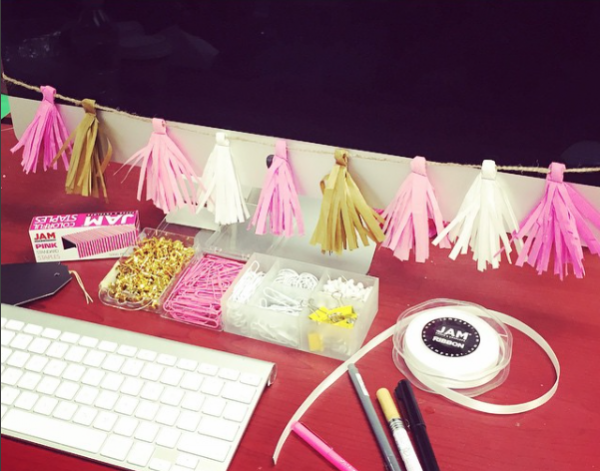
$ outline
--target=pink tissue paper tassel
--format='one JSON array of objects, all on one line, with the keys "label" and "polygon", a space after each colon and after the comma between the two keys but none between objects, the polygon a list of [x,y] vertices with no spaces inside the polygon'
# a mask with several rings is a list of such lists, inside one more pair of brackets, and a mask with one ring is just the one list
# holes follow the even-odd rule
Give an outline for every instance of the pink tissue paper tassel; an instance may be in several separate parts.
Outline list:
[{"label": "pink tissue paper tassel", "polygon": [[147,145],[135,154],[125,163],[133,166],[125,176],[125,180],[134,166],[141,163],[141,167],[137,198],[141,201],[144,184],[146,180],[146,200],[152,200],[156,206],[166,214],[176,208],[188,206],[193,209],[197,201],[194,186],[198,179],[194,170],[188,159],[167,134],[167,126],[164,120],[155,118],[152,122],[154,130]]},{"label": "pink tissue paper tassel", "polygon": [[552,163],[547,177],[545,190],[543,198],[522,223],[519,231],[515,234],[515,238],[526,241],[516,264],[521,267],[526,262],[537,269],[539,275],[547,271],[552,251],[554,250],[554,274],[559,275],[562,280],[568,272],[568,264],[572,264],[575,276],[580,279],[584,276],[582,240],[586,243],[591,254],[600,254],[600,242],[589,227],[588,222],[600,229],[600,212],[594,207],[570,185],[563,182],[564,164]]},{"label": "pink tissue paper tassel", "polygon": [[[399,189],[394,199],[382,214],[385,219],[384,230],[386,237],[382,246],[390,249],[394,252],[394,256],[403,261],[408,260],[411,249],[415,248],[415,261],[422,263],[429,258],[430,228],[429,223],[431,219],[438,234],[444,229],[443,218],[432,186],[427,176],[425,158],[417,156],[411,160],[411,172]],[[445,235],[440,242],[440,246],[444,248],[450,248],[449,238]]]},{"label": "pink tissue paper tassel", "polygon": [[291,167],[288,160],[287,149],[285,140],[277,140],[276,145],[276,151],[271,165],[267,172],[256,211],[250,225],[256,227],[256,234],[263,235],[267,233],[267,220],[268,218],[270,232],[275,235],[284,235],[291,238],[294,231],[294,217],[296,221],[299,235],[304,235],[304,224],[300,205]]},{"label": "pink tissue paper tassel", "polygon": [[[12,154],[23,147],[22,166],[25,173],[36,172],[40,153],[43,152],[43,167],[44,171],[51,167],[56,170],[58,166],[56,162],[52,165],[52,162],[62,147],[69,135],[63,120],[54,102],[56,91],[52,86],[41,86],[43,98],[34,118],[25,131],[17,144],[11,150]],[[69,163],[66,150],[62,154],[64,166],[68,170]]]}]

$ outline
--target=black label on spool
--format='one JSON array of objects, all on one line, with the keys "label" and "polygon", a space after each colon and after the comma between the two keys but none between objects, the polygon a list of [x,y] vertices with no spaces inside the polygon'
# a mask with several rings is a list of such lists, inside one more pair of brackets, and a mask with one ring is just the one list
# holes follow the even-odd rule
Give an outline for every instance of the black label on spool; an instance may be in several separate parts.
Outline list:
[{"label": "black label on spool", "polygon": [[478,331],[470,324],[464,320],[451,317],[441,317],[431,321],[424,326],[422,333],[422,339],[426,346],[431,350],[441,355],[451,357],[460,357],[468,355],[475,351],[478,347],[480,343],[480,336]]}]

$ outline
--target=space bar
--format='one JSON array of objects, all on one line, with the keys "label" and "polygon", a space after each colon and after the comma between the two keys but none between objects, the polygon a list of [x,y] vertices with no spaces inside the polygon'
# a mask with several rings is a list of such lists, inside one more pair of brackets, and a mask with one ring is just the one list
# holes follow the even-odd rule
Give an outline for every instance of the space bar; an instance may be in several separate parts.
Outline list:
[{"label": "space bar", "polygon": [[12,409],[2,418],[1,425],[3,429],[19,433],[31,437],[45,440],[65,446],[92,453],[98,453],[102,445],[106,438],[106,434],[96,430],[81,426],[23,411]]}]

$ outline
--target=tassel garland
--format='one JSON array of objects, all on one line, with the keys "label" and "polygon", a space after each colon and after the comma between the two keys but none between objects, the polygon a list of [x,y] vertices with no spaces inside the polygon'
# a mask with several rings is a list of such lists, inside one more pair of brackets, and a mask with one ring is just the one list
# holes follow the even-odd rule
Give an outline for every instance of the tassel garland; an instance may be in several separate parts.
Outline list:
[{"label": "tassel garland", "polygon": [[321,207],[319,220],[311,241],[312,245],[320,244],[322,252],[341,254],[344,249],[354,250],[358,247],[357,232],[363,244],[367,247],[369,238],[377,243],[383,241],[385,237],[381,227],[384,220],[375,210],[368,205],[356,184],[347,169],[348,160],[347,151],[338,148],[335,152],[336,163],[330,174],[321,181],[321,188],[323,192],[323,201]]},{"label": "tassel garland", "polygon": [[62,159],[66,170],[69,166],[66,150],[59,151],[68,137],[68,132],[54,101],[56,90],[49,86],[42,86],[41,91],[43,95],[43,99],[35,114],[34,118],[25,131],[17,144],[11,150],[12,154],[23,147],[22,166],[25,173],[36,172],[41,153],[44,171],[51,167],[55,170],[59,167],[54,158],[58,154]]},{"label": "tassel garland", "polygon": [[536,268],[539,274],[547,271],[552,253],[554,251],[554,274],[559,275],[561,280],[568,274],[568,265],[572,264],[574,273],[577,278],[583,278],[584,274],[582,240],[587,244],[591,254],[600,254],[600,242],[591,229],[588,222],[600,230],[600,212],[596,209],[570,185],[563,182],[565,165],[558,163],[551,163],[543,198],[527,217],[514,237],[520,240],[526,239],[525,243],[516,264],[521,267],[526,262]]},{"label": "tassel garland", "polygon": [[[490,160],[485,160],[482,165],[482,170],[468,191],[456,217],[436,238],[433,243],[440,244],[445,236],[449,234],[451,241],[455,242],[449,258],[455,260],[459,253],[466,254],[470,245],[473,252],[473,259],[477,261],[477,267],[479,271],[484,271],[489,263],[494,268],[499,268],[501,250],[505,250],[510,263],[511,242],[507,234],[517,230],[518,223],[501,181],[496,179],[497,170],[494,162]],[[522,247],[519,242],[518,248]]]},{"label": "tassel garland", "polygon": [[215,215],[215,222],[221,225],[239,223],[243,222],[250,216],[242,192],[240,183],[237,176],[230,151],[229,142],[223,132],[217,132],[216,137],[216,144],[208,160],[201,180],[202,186],[198,200],[198,212],[206,205],[207,209]]},{"label": "tassel garland", "polygon": [[71,160],[65,186],[67,194],[76,194],[86,196],[99,197],[101,192],[107,200],[107,191],[104,174],[112,156],[112,145],[103,132],[97,117],[94,100],[84,99],[81,104],[85,112],[83,119],[69,137],[54,159],[55,163],[59,159],[63,152],[70,149],[70,142],[74,142],[71,154]]},{"label": "tassel garland", "polygon": [[[141,163],[141,167],[137,198],[141,201],[144,182],[146,182],[146,200],[152,200],[157,207],[167,213],[178,207],[183,207],[187,205],[191,207],[196,204],[196,192],[193,185],[197,180],[196,174],[188,159],[168,135],[165,120],[154,118],[153,123],[153,132],[147,145],[135,154],[125,163],[134,166]],[[125,178],[130,174],[130,169]]]},{"label": "tassel garland", "polygon": [[267,233],[267,218],[270,232],[275,235],[284,235],[291,238],[294,231],[294,219],[296,219],[299,235],[304,235],[304,224],[301,209],[292,171],[288,159],[286,141],[281,139],[276,142],[276,151],[271,164],[266,175],[256,211],[250,225],[256,227],[256,234],[263,235]]},{"label": "tassel garland", "polygon": [[[403,261],[408,260],[411,249],[415,248],[415,260],[423,264],[429,257],[430,219],[435,226],[436,233],[440,234],[444,228],[443,218],[432,186],[427,176],[425,158],[417,156],[411,160],[411,172],[399,189],[394,199],[388,206],[383,214],[385,221],[383,230],[386,236],[382,246],[392,250],[396,258]],[[450,243],[446,235],[440,239],[440,247],[445,248],[450,248]]]}]

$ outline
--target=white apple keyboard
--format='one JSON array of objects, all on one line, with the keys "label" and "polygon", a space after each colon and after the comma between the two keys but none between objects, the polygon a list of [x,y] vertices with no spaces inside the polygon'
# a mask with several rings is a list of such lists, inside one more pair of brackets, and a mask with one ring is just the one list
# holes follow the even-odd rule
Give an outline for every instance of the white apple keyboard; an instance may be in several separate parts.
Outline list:
[{"label": "white apple keyboard", "polygon": [[123,468],[138,471],[224,471],[228,468],[261,395],[275,377],[275,364],[228,353],[2,304],[1,309],[1,434]]}]

